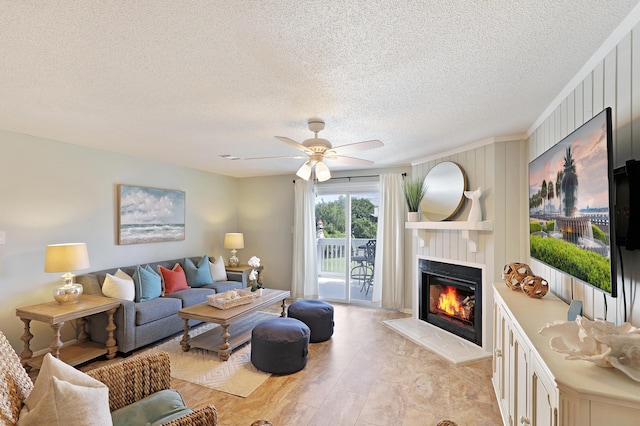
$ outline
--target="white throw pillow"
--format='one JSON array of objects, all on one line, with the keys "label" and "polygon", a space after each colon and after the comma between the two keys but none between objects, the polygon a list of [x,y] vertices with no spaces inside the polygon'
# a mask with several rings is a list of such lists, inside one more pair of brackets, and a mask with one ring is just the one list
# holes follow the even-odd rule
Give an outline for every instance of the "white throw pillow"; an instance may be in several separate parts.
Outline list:
[{"label": "white throw pillow", "polygon": [[223,258],[219,256],[214,263],[210,262],[210,266],[211,274],[213,281],[227,281],[227,275]]},{"label": "white throw pillow", "polygon": [[103,294],[108,297],[133,301],[135,297],[135,287],[133,278],[124,272],[118,269],[116,273],[113,275],[107,273],[102,288]]},{"label": "white throw pillow", "polygon": [[53,357],[49,352],[44,357],[42,366],[30,395],[26,399],[17,426],[46,425],[60,426],[75,425],[105,425],[112,426],[112,421],[109,406],[108,388],[103,383]]}]

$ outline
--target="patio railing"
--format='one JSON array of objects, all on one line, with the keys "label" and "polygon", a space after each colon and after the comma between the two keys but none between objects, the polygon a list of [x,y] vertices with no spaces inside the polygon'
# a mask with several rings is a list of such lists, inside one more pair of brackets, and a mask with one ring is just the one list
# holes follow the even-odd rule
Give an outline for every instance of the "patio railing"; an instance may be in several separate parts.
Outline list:
[{"label": "patio railing", "polygon": [[[317,238],[318,276],[344,276],[347,255],[346,238]],[[353,238],[351,241],[351,256],[355,256],[362,253],[362,249],[358,248],[366,243],[371,239],[361,238]]]}]

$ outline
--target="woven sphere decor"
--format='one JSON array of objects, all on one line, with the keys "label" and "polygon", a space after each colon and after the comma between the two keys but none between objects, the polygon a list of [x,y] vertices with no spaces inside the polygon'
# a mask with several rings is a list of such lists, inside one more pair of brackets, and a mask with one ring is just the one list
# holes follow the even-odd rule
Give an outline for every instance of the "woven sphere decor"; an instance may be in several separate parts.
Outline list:
[{"label": "woven sphere decor", "polygon": [[530,297],[536,298],[540,298],[544,297],[547,293],[549,289],[548,281],[540,276],[526,276],[522,282],[522,289],[525,294]]},{"label": "woven sphere decor", "polygon": [[507,286],[516,291],[521,289],[522,282],[525,277],[535,275],[527,264],[518,262],[512,262],[505,265],[503,269],[502,276]]}]

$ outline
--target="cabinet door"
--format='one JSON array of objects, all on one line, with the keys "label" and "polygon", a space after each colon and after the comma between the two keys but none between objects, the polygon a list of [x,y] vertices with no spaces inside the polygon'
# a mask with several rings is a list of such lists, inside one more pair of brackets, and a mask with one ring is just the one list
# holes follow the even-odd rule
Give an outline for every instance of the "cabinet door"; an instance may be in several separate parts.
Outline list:
[{"label": "cabinet door", "polygon": [[532,405],[531,409],[532,421],[532,425],[539,426],[558,426],[558,400],[557,389],[553,380],[549,378],[545,370],[541,367],[541,363],[535,357],[531,363],[531,399]]},{"label": "cabinet door", "polygon": [[530,369],[529,362],[529,351],[521,336],[516,330],[512,330],[513,340],[513,369],[511,373],[513,380],[513,405],[512,416],[516,425],[531,425],[529,410],[530,404],[529,384],[527,380],[529,376],[528,373]]},{"label": "cabinet door", "polygon": [[497,399],[503,419],[504,423],[510,425],[514,425],[510,419],[510,391],[509,387],[510,369],[510,343],[509,338],[510,328],[507,318],[499,304],[494,304],[494,345],[493,368],[493,381]]}]

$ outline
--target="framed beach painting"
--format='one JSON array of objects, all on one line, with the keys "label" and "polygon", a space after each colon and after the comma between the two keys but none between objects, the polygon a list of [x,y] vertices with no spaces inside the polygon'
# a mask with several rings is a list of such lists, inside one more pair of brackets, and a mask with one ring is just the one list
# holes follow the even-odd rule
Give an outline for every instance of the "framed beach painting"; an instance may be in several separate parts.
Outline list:
[{"label": "framed beach painting", "polygon": [[180,241],[185,239],[185,192],[183,191],[124,185],[118,185],[118,241],[119,245],[173,241]]}]

